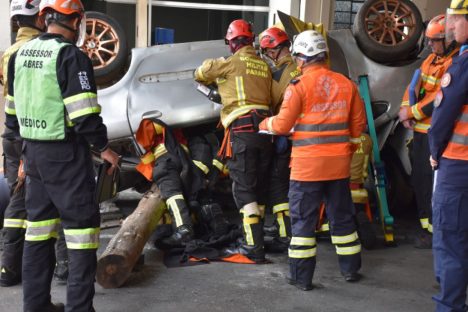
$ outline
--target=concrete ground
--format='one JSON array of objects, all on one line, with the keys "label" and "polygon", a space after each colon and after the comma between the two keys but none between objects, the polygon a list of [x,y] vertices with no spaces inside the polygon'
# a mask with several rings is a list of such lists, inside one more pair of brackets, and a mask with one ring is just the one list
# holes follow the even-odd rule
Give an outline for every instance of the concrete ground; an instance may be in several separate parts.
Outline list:
[{"label": "concrete ground", "polygon": [[[166,268],[162,261],[163,253],[148,243],[144,249],[145,263],[120,289],[103,289],[97,282],[94,304],[96,311],[108,312],[141,311],[273,311],[312,311],[316,312],[351,311],[402,311],[406,312],[431,311],[435,307],[430,297],[437,292],[433,275],[431,250],[414,249],[412,242],[416,223],[403,219],[395,224],[397,247],[384,247],[383,237],[379,235],[380,244],[375,250],[363,250],[362,279],[358,284],[346,283],[340,274],[334,247],[327,239],[320,240],[318,246],[318,260],[314,283],[319,287],[307,293],[285,283],[285,278],[288,267],[286,254],[271,254],[267,256],[273,263],[262,265],[246,265],[215,262],[203,265],[175,268]],[[21,311],[22,301],[22,292],[21,285],[8,288],[2,288],[0,292],[0,312]],[[134,193],[127,193],[116,204],[124,210],[138,205]],[[52,297],[54,301],[65,302],[65,287],[53,281]],[[100,254],[118,228],[102,230]]]},{"label": "concrete ground", "polygon": [[[343,311],[420,312],[434,310],[434,305],[430,298],[436,291],[433,275],[431,250],[421,250],[413,248],[412,241],[417,222],[397,219],[395,226],[397,248],[384,247],[380,236],[381,246],[375,250],[363,251],[362,273],[364,277],[361,282],[354,284],[346,283],[340,275],[334,248],[328,240],[320,241],[318,248],[318,261],[314,281],[319,287],[307,293],[285,283],[285,276],[288,268],[286,254],[272,254],[267,257],[274,263],[263,265],[245,265],[216,262],[205,265],[177,268],[166,268],[162,262],[163,253],[148,244],[145,248],[145,265],[137,272],[133,273],[127,283],[119,289],[104,289],[96,283],[95,307],[97,312],[158,311],[197,311],[303,311],[326,312]],[[22,310],[22,287],[18,286],[0,289],[0,312],[13,312]],[[53,281],[52,296],[54,301],[65,301],[65,287]],[[100,254],[117,229],[102,230]],[[137,201],[133,195],[128,195],[132,198],[123,199],[116,203],[121,207],[136,207]],[[0,122],[3,127],[3,114],[0,114]],[[4,102],[0,94],[0,103]]]}]

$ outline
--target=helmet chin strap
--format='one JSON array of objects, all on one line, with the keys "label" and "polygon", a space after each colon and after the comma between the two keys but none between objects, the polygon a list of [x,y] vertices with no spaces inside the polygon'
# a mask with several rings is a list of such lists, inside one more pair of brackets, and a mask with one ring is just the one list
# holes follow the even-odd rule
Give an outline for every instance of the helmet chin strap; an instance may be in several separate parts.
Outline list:
[{"label": "helmet chin strap", "polygon": [[456,46],[456,41],[452,41],[447,48],[446,46],[445,37],[443,41],[444,56],[446,56],[454,50]]}]

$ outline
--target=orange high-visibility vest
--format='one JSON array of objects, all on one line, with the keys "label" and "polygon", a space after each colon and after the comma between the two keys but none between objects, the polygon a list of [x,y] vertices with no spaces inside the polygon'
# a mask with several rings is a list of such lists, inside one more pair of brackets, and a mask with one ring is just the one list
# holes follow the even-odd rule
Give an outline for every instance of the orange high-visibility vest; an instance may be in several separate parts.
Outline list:
[{"label": "orange high-visibility vest", "polygon": [[[435,53],[432,53],[425,59],[420,68],[421,72],[419,91],[424,90],[424,95],[417,103],[410,107],[409,116],[415,119],[416,123],[414,127],[414,131],[422,133],[427,133],[430,126],[434,100],[440,87],[440,82],[442,77],[452,63],[452,57],[460,52],[458,47],[446,56],[442,57],[437,56]],[[406,90],[402,100],[402,109],[406,109],[409,105],[409,86]]]},{"label": "orange high-visibility vest", "polygon": [[460,117],[456,121],[452,136],[442,156],[449,159],[468,160],[468,103],[463,106]]},{"label": "orange high-visibility vest", "polygon": [[297,119],[292,137],[293,145],[292,157],[315,157],[341,155],[350,155],[354,152],[350,143],[360,143],[360,132],[351,136],[350,128],[357,126],[350,123],[351,111],[351,105],[362,105],[358,96],[356,88],[350,80],[339,74],[331,71],[325,67],[320,67],[305,73],[300,79],[303,84],[307,86],[304,90],[304,103],[301,116]]}]

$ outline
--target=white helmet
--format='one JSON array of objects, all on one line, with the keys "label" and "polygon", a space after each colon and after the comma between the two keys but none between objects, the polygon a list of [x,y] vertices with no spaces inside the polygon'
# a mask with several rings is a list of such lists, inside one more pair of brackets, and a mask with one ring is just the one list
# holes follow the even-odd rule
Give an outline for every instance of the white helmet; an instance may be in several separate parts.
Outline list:
[{"label": "white helmet", "polygon": [[17,15],[24,15],[31,16],[35,15],[39,13],[39,5],[41,1],[39,0],[12,0],[10,6],[10,18],[11,18]]},{"label": "white helmet", "polygon": [[321,34],[316,31],[312,30],[307,30],[299,34],[298,34],[294,40],[292,47],[292,55],[294,56],[298,54],[301,54],[308,57],[311,57],[323,52],[328,52],[328,47],[326,42],[324,38]]}]

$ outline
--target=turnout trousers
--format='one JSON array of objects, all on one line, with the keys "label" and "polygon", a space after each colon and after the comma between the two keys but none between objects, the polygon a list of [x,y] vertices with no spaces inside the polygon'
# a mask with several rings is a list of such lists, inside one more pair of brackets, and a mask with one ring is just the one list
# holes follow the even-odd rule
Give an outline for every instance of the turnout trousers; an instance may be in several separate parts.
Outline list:
[{"label": "turnout trousers", "polygon": [[4,169],[10,191],[10,201],[4,212],[3,227],[4,250],[1,257],[1,280],[5,279],[5,282],[16,280],[19,282],[21,274],[23,246],[26,224],[25,194],[24,187],[15,192],[14,191],[18,183],[18,172],[21,156],[22,140],[15,138],[3,138],[2,143],[4,154]]},{"label": "turnout trousers", "polygon": [[69,274],[67,284],[67,300],[65,311],[80,311],[87,312],[92,311],[92,302],[94,294],[94,283],[97,263],[96,252],[99,242],[99,230],[100,221],[99,208],[94,199],[95,193],[95,177],[89,147],[86,141],[79,139],[74,139],[64,142],[37,142],[25,141],[23,149],[26,177],[26,194],[27,228],[24,247],[23,260],[23,291],[24,311],[40,311],[51,302],[50,289],[55,263],[54,244],[58,234],[60,223],[63,227],[69,256]]},{"label": "turnout trousers", "polygon": [[177,228],[185,224],[190,225],[192,224],[191,220],[189,207],[186,200],[190,201],[196,197],[190,194],[191,198],[186,199],[183,194],[183,185],[180,174],[182,168],[178,162],[173,160],[170,154],[166,153],[156,159],[153,170],[153,180],[157,185],[161,193],[162,198],[165,200],[172,218],[174,227]]},{"label": "turnout trousers", "polygon": [[232,158],[228,159],[227,164],[230,176],[233,182],[232,189],[235,202],[238,208],[241,209],[248,204],[255,202],[264,208],[268,197],[268,174],[272,150],[272,140],[271,136],[265,135],[260,135],[254,132],[231,132]]},{"label": "turnout trousers", "polygon": [[432,298],[436,301],[436,312],[461,312],[468,311],[468,306],[466,305],[468,281],[468,186],[455,186],[436,182],[435,191],[433,197],[433,250],[435,275],[437,280],[440,285],[440,293]]},{"label": "turnout trousers", "polygon": [[336,248],[341,273],[357,273],[361,266],[361,258],[360,254],[361,248],[356,229],[354,218],[355,213],[349,186],[349,178],[336,180],[307,182],[291,180],[289,189],[290,211],[292,230],[292,237],[289,249],[289,255],[290,277],[291,281],[306,287],[311,286],[316,263],[316,245],[315,232],[320,204],[325,200],[326,211],[330,224],[331,239]]},{"label": "turnout trousers", "polygon": [[287,147],[285,151],[280,152],[276,151],[273,155],[270,171],[269,190],[268,194],[269,196],[269,204],[272,208],[272,212],[275,216],[275,220],[278,230],[278,236],[284,238],[291,237],[291,227],[289,214],[289,198],[288,200],[289,184],[290,170],[289,166],[291,153],[291,144],[285,139],[287,143]]},{"label": "turnout trousers", "polygon": [[411,177],[414,190],[417,207],[418,215],[422,228],[432,233],[432,212],[431,203],[433,184],[433,174],[432,169],[428,160],[430,155],[428,139],[428,134],[417,132],[415,130],[411,152],[412,170]]}]

